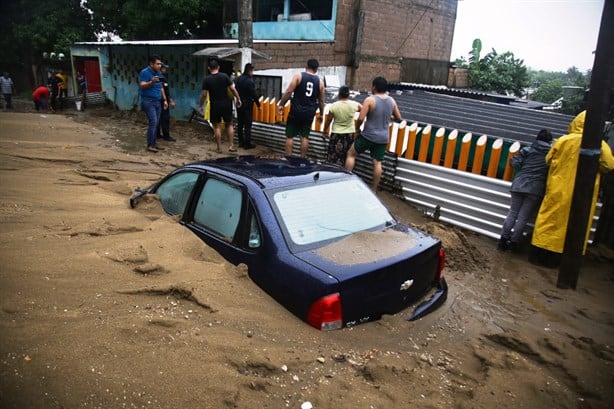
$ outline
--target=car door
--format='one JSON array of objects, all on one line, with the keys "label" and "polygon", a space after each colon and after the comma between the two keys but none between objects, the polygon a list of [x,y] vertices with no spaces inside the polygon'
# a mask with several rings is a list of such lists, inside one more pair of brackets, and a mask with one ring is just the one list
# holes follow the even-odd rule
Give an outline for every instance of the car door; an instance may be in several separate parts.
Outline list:
[{"label": "car door", "polygon": [[229,261],[234,264],[244,263],[251,267],[257,264],[258,252],[262,244],[262,230],[256,213],[245,188],[240,184],[225,178],[209,174],[202,185],[201,189],[194,194],[190,220],[186,222],[187,226],[204,241]]}]

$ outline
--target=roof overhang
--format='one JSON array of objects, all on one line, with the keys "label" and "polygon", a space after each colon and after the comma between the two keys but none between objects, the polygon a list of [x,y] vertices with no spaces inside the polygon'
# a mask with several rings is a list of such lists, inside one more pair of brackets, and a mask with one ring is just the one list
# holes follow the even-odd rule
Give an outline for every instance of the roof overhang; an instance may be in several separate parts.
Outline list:
[{"label": "roof overhang", "polygon": [[267,54],[247,47],[243,48],[231,47],[209,47],[195,52],[191,55],[213,57],[223,59],[234,56],[240,54],[247,53],[251,53],[252,58],[269,60],[273,57]]}]

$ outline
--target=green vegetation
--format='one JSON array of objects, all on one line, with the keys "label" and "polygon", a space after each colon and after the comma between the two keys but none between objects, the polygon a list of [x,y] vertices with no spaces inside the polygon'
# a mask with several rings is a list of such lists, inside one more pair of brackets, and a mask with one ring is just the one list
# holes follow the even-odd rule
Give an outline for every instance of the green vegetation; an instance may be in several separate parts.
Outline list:
[{"label": "green vegetation", "polygon": [[[528,97],[532,100],[551,104],[563,97],[558,112],[575,115],[585,108],[583,103],[584,92],[589,86],[591,72],[582,73],[575,67],[571,67],[565,72],[551,72],[530,70],[526,68],[522,59],[515,58],[513,53],[508,51],[499,55],[494,49],[480,59],[482,45],[480,39],[475,39],[472,44],[472,48],[467,59],[463,57],[454,62],[459,67],[469,69],[469,87],[478,90],[503,94],[511,94],[521,97],[525,96],[526,90],[531,83],[533,91]],[[564,90],[566,86],[573,87],[580,87],[575,90],[571,88],[564,96]]]},{"label": "green vegetation", "polygon": [[481,59],[480,56],[482,45],[480,39],[474,39],[468,60],[464,58],[459,59],[454,63],[459,67],[466,68],[469,72],[469,84],[470,88],[487,92],[493,92],[501,94],[511,94],[521,97],[529,83],[528,71],[524,64],[523,60],[515,58],[513,53],[509,51],[499,54],[493,49]]},{"label": "green vegetation", "polygon": [[196,38],[220,38],[222,31],[222,10],[224,2],[213,0],[47,0],[20,0],[3,2],[2,11],[0,15],[0,55],[2,55],[2,69],[14,73],[28,73],[30,85],[34,85],[35,72],[41,64],[55,61],[62,60],[57,57],[61,54],[68,58],[70,45],[76,42],[103,40],[109,33],[125,40],[154,40]]},{"label": "green vegetation", "polygon": [[[530,71],[531,82],[535,90],[529,95],[529,99],[551,104],[564,96],[559,112],[574,115],[586,108],[583,103],[584,95],[584,91],[589,88],[591,72],[589,69],[585,75],[575,67],[571,67],[565,72]],[[563,90],[565,86],[574,87],[579,87],[577,90],[568,92],[565,96]]]}]

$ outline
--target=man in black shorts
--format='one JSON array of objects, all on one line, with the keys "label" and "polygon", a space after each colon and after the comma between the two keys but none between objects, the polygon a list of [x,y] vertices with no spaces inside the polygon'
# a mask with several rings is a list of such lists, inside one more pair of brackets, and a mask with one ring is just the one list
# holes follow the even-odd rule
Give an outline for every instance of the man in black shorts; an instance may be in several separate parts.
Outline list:
[{"label": "man in black shorts", "polygon": [[286,103],[292,96],[290,110],[286,125],[286,139],[285,150],[286,156],[291,156],[293,149],[293,141],[295,136],[300,136],[301,140],[300,150],[300,154],[303,158],[307,155],[311,126],[318,106],[322,115],[324,112],[324,85],[317,74],[319,64],[316,59],[309,59],[305,71],[294,75],[287,89],[279,102],[278,108],[281,113]]},{"label": "man in black shorts", "polygon": [[222,121],[223,121],[228,135],[229,143],[229,152],[236,152],[234,145],[234,130],[232,122],[232,99],[229,98],[228,89],[232,92],[238,108],[241,106],[241,101],[238,93],[234,85],[229,76],[224,73],[219,72],[219,64],[217,60],[211,59],[208,63],[208,67],[210,75],[206,76],[202,85],[202,90],[199,101],[199,106],[202,110],[208,95],[210,103],[210,120],[213,125],[215,139],[217,146],[217,152],[222,153],[221,147]]}]

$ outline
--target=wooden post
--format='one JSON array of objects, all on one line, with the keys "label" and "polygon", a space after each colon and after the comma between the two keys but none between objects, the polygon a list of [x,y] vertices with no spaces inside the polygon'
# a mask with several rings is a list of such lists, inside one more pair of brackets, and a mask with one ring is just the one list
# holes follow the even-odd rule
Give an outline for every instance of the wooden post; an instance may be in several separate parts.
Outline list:
[{"label": "wooden post", "polygon": [[486,144],[488,139],[486,135],[481,135],[483,136],[479,137],[474,151],[474,155],[472,165],[472,173],[477,174],[481,174],[483,161],[485,153]]},{"label": "wooden post", "polygon": [[279,118],[279,121],[282,122],[286,122],[289,115],[290,109],[290,101],[287,101],[285,105],[284,104],[283,114],[281,118]]},{"label": "wooden post", "polygon": [[402,121],[399,125],[398,131],[397,132],[395,148],[395,153],[399,156],[401,156],[403,152],[405,144],[407,143],[407,139],[409,128],[405,125],[407,125],[406,121]]},{"label": "wooden post", "polygon": [[517,141],[510,146],[506,165],[503,177],[503,180],[507,181],[511,181],[513,177],[514,173],[514,168],[512,168],[510,164],[510,160],[516,155],[517,155],[521,148],[521,144]]},{"label": "wooden post", "polygon": [[470,148],[471,147],[472,135],[471,133],[467,133],[462,139],[461,146],[461,150],[459,158],[458,166],[458,170],[466,171],[468,163]]},{"label": "wooden post", "polygon": [[488,168],[487,173],[488,177],[496,178],[503,144],[503,139],[496,139],[493,143],[491,147],[491,151]]},{"label": "wooden post", "polygon": [[435,138],[433,152],[431,160],[431,163],[435,165],[441,165],[441,154],[442,152],[445,133],[445,128],[439,128],[435,135]]},{"label": "wooden post", "polygon": [[272,98],[269,103],[269,108],[268,117],[266,122],[270,124],[275,124],[276,120],[277,112],[277,103],[275,98]]},{"label": "wooden post", "polygon": [[[400,123],[392,122],[389,125],[389,135],[387,147],[388,152],[396,152],[396,147],[398,139],[400,138],[400,131],[401,127],[405,127],[406,123],[405,121],[398,122]],[[393,150],[394,145],[395,149]]]},{"label": "wooden post", "polygon": [[259,110],[255,103],[253,105],[253,121],[258,122],[262,122],[263,99],[263,98],[262,96],[259,98],[260,108]]},{"label": "wooden post", "polygon": [[455,155],[457,139],[458,134],[458,130],[454,129],[448,136],[448,137],[444,159],[444,166],[448,168],[452,168]]},{"label": "wooden post", "polygon": [[586,116],[575,178],[575,181],[568,181],[573,188],[573,192],[559,273],[557,280],[557,288],[576,289],[586,243],[590,217],[594,209],[592,201],[597,175],[599,171],[599,164],[602,142],[602,133],[610,99],[609,95],[613,81],[612,75],[614,63],[614,50],[612,46],[614,39],[614,0],[605,0],[600,25],[599,33],[590,83]]},{"label": "wooden post", "polygon": [[431,125],[427,125],[423,130],[422,133],[419,152],[418,153],[418,161],[423,162],[427,161],[428,152],[430,141],[431,132],[432,128]]},{"label": "wooden post", "polygon": [[409,159],[413,159],[414,155],[417,136],[418,123],[412,123],[412,124],[409,128],[409,133],[406,151],[405,154],[405,158]]},{"label": "wooden post", "polygon": [[269,101],[269,97],[265,98],[262,104],[262,122],[267,123],[268,123],[269,119],[269,112],[271,107]]}]

